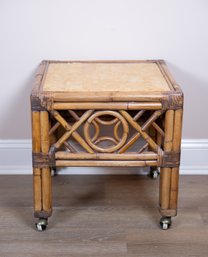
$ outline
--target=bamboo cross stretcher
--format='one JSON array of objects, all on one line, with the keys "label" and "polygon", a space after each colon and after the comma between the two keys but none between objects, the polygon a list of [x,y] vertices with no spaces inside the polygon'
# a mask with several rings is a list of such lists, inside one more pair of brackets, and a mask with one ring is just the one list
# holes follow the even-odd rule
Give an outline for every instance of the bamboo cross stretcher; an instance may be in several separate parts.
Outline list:
[{"label": "bamboo cross stretcher", "polygon": [[42,61],[36,74],[31,97],[33,160],[34,190],[34,208],[35,214],[40,220],[37,224],[37,228],[42,231],[47,225],[47,220],[52,214],[52,199],[51,170],[57,167],[102,166],[147,166],[154,170],[160,166],[160,184],[159,209],[162,216],[161,223],[162,228],[167,229],[171,222],[170,217],[177,215],[178,184],[179,174],[183,105],[183,93],[168,71],[164,61],[159,60],[151,61],[110,61],[72,62]]}]

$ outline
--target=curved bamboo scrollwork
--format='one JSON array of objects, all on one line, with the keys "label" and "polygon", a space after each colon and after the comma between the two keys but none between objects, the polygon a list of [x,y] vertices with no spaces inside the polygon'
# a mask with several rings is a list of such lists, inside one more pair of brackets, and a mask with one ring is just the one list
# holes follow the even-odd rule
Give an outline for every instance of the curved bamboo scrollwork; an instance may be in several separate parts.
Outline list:
[{"label": "curved bamboo scrollwork", "polygon": [[[98,111],[93,114],[93,115],[89,117],[85,123],[84,128],[84,135],[87,142],[93,149],[99,152],[108,153],[114,152],[122,147],[125,143],[127,139],[129,131],[129,128],[127,122],[118,112],[112,111]],[[114,125],[114,137],[105,136],[101,136],[99,137],[100,132],[100,128],[99,124],[105,125],[108,126]],[[109,141],[113,143],[113,146],[108,147],[104,148],[105,147],[98,146],[99,143],[105,141]],[[95,134],[91,139],[90,132],[90,127],[92,123],[95,129]],[[113,119],[109,120],[105,120],[100,118],[100,116],[104,116],[106,115],[115,117]],[[123,130],[122,136],[120,137],[119,138],[118,132],[118,128],[121,123]]]}]

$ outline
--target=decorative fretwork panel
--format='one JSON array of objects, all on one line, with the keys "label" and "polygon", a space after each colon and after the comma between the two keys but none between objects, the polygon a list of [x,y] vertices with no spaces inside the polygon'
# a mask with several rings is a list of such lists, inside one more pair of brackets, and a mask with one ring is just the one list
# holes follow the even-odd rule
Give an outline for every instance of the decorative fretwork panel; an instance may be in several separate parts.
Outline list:
[{"label": "decorative fretwork panel", "polygon": [[121,154],[127,152],[143,153],[141,152],[151,151],[155,152],[162,151],[162,146],[164,135],[164,130],[162,120],[163,110],[158,110],[154,111],[150,110],[129,111],[121,110],[82,110],[84,111],[76,110],[60,110],[62,111],[52,110],[51,115],[52,125],[49,133],[53,138],[54,143],[53,146],[55,150],[66,150],[72,153],[77,153],[81,151],[92,154],[95,153],[114,153]]}]

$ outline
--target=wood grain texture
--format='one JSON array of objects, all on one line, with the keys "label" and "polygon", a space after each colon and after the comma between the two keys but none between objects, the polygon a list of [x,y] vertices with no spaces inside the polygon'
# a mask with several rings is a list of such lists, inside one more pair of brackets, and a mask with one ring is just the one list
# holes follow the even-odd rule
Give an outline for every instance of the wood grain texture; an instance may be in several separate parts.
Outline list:
[{"label": "wood grain texture", "polygon": [[119,63],[82,63],[71,62],[67,63],[50,63],[48,68],[46,77],[43,86],[43,91],[49,91],[78,92],[76,91],[85,92],[119,91],[123,92],[136,91],[140,92],[149,91],[170,91],[170,88],[156,63]]},{"label": "wood grain texture", "polygon": [[157,201],[158,187],[158,181],[154,181],[144,176],[96,176],[92,175],[84,176],[59,176],[53,178],[54,196],[54,213],[49,222],[48,230],[42,233],[35,231],[32,204],[32,176],[5,176],[1,175],[0,183],[0,256],[7,257],[20,257],[24,256],[31,257],[47,256],[54,257],[58,256],[71,257],[145,257],[194,257],[207,257],[208,247],[208,208],[205,204],[208,198],[208,176],[181,176],[180,185],[180,199],[179,203],[180,215],[173,219],[173,226],[167,231],[160,230],[157,223],[160,218],[157,211],[154,207]]}]

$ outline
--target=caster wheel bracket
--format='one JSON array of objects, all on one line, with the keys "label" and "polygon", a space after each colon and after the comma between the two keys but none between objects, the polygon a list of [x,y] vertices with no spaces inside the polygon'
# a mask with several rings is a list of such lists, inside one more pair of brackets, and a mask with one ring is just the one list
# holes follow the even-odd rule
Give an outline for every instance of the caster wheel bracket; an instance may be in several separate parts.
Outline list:
[{"label": "caster wheel bracket", "polygon": [[171,217],[163,217],[160,219],[160,223],[161,229],[166,230],[170,228],[171,224],[172,224]]},{"label": "caster wheel bracket", "polygon": [[35,225],[37,230],[41,232],[41,231],[45,231],[47,227],[48,224],[48,220],[46,219],[40,218],[39,220]]},{"label": "caster wheel bracket", "polygon": [[150,169],[150,177],[153,179],[157,179],[160,173],[158,169],[159,168],[153,167]]}]

